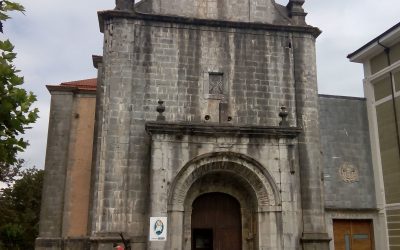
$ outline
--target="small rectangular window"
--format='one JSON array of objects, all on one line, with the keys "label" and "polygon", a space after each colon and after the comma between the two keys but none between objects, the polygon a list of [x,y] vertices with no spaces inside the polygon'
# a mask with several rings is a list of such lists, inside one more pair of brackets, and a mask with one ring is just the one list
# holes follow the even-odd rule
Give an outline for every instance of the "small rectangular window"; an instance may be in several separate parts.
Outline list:
[{"label": "small rectangular window", "polygon": [[350,236],[347,234],[345,234],[345,250],[351,250],[350,243]]},{"label": "small rectangular window", "polygon": [[223,95],[224,93],[224,89],[223,74],[221,73],[209,73],[209,94],[214,95]]},{"label": "small rectangular window", "polygon": [[353,239],[360,240],[364,240],[369,239],[369,235],[367,234],[354,234],[353,237]]},{"label": "small rectangular window", "polygon": [[224,73],[223,73],[219,71],[209,71],[204,74],[204,94],[206,99],[210,99],[221,100],[225,99],[228,91],[228,86],[225,77]]}]

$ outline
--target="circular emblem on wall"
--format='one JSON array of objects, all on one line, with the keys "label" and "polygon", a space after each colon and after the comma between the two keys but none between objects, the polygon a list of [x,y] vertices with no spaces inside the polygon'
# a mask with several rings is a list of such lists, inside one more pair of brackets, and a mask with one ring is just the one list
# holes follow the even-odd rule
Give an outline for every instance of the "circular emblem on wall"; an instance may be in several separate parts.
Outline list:
[{"label": "circular emblem on wall", "polygon": [[163,233],[164,229],[164,225],[162,221],[161,220],[157,220],[154,225],[154,231],[157,235],[161,235]]},{"label": "circular emblem on wall", "polygon": [[358,181],[359,177],[359,172],[357,168],[357,167],[350,163],[346,162],[347,163],[343,163],[339,169],[339,173],[343,181],[347,183],[352,183]]}]

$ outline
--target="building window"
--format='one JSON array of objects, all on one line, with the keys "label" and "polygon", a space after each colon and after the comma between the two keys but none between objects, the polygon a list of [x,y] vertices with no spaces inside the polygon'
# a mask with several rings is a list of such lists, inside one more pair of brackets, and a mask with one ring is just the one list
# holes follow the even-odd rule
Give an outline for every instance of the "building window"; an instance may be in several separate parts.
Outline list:
[{"label": "building window", "polygon": [[209,73],[209,94],[214,95],[223,95],[224,93],[223,74],[221,73]]},{"label": "building window", "polygon": [[225,96],[227,88],[223,73],[221,72],[208,72],[205,76],[205,82],[204,89],[205,97],[208,99],[214,99],[221,100],[225,98]]}]

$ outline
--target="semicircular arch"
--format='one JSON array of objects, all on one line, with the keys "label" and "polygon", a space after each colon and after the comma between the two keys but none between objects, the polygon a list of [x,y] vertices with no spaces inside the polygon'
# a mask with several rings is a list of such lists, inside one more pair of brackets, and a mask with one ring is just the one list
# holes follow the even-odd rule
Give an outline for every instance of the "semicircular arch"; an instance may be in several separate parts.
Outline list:
[{"label": "semicircular arch", "polygon": [[184,165],[175,178],[170,188],[168,195],[168,210],[183,211],[185,200],[189,190],[194,183],[205,175],[218,172],[228,172],[237,175],[247,182],[248,186],[250,186],[257,199],[258,210],[280,210],[280,194],[275,181],[266,168],[257,161],[250,157],[239,153],[229,152],[213,152],[196,157]]}]

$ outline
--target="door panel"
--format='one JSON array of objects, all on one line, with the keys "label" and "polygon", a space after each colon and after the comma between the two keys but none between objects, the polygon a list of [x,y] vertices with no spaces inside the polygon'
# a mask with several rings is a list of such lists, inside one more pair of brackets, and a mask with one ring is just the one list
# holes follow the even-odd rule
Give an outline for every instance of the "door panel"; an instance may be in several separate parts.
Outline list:
[{"label": "door panel", "polygon": [[195,229],[194,228],[192,237],[193,239],[192,249],[199,250],[212,250],[213,248],[213,230],[211,229]]},{"label": "door panel", "polygon": [[360,221],[356,222],[352,221],[351,225],[352,233],[352,246],[354,250],[370,250],[372,249],[372,245],[371,222],[369,221]]},{"label": "door panel", "polygon": [[350,234],[351,234],[349,225],[348,221],[344,220],[335,220],[333,225],[334,229],[334,238],[335,250],[349,250],[350,245],[349,240],[350,242]]},{"label": "door panel", "polygon": [[242,250],[241,243],[241,221],[240,204],[236,199],[226,194],[220,193],[210,193],[198,197],[193,203],[192,208],[192,245],[194,250],[202,250],[204,249],[211,250],[210,248],[202,248],[196,247],[196,240],[199,246],[201,245],[198,237],[203,237],[200,232],[209,232],[208,237],[212,234],[212,239],[205,241],[212,241],[212,250]]},{"label": "door panel", "polygon": [[369,220],[333,220],[334,236],[334,240],[335,250],[373,250],[373,245],[372,222]]}]

